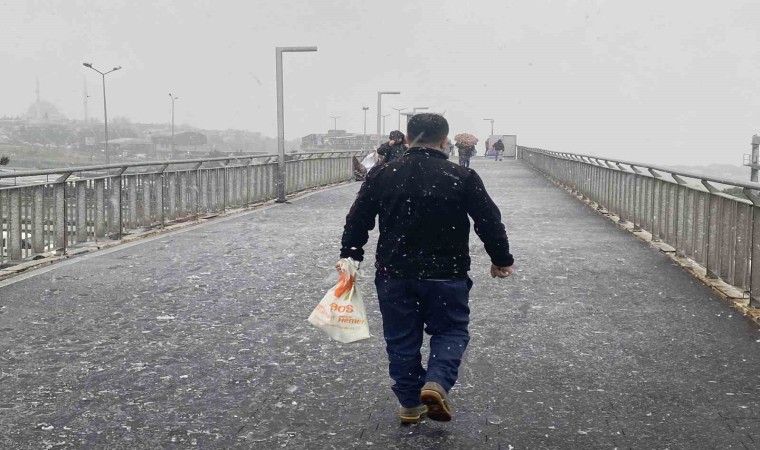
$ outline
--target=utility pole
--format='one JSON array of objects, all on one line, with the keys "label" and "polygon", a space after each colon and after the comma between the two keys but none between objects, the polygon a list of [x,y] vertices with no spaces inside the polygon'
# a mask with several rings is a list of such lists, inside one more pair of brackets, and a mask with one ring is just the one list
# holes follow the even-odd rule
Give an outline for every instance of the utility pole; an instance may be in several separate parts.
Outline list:
[{"label": "utility pole", "polygon": [[382,115],[382,126],[383,136],[387,135],[386,134],[386,117],[390,115],[391,114],[384,114],[386,115]]},{"label": "utility pole", "polygon": [[367,112],[370,108],[365,106],[361,108],[364,112],[364,131],[363,133],[366,137],[367,131],[366,133],[367,116]]},{"label": "utility pole", "polygon": [[407,109],[408,108],[392,108],[392,109],[397,111],[398,113],[398,130],[402,130],[401,127],[401,112]]},{"label": "utility pole", "polygon": [[494,124],[495,120],[493,119],[489,119],[487,118],[482,120],[486,121],[490,121],[491,125],[491,136],[494,135]]},{"label": "utility pole", "polygon": [[758,182],[758,166],[760,163],[759,158],[760,136],[754,134],[751,145],[752,146],[751,163],[751,182]]},{"label": "utility pole", "polygon": [[277,192],[278,196],[276,202],[281,203],[286,202],[286,172],[284,142],[284,105],[283,82],[282,59],[282,53],[287,52],[313,52],[317,51],[317,46],[311,47],[276,47],[276,76],[277,98],[277,117],[278,135],[277,139],[278,145],[278,165]]},{"label": "utility pole", "polygon": [[171,158],[176,160],[175,135],[175,125],[174,127],[175,119],[175,100],[180,98],[174,96],[170,93],[169,93],[172,103],[171,127]]},{"label": "utility pole", "polygon": [[334,126],[333,130],[337,130],[337,119],[342,117],[340,116],[327,116],[334,120]]},{"label": "utility pole", "polygon": [[88,102],[89,94],[88,96],[87,88],[86,77],[83,76],[83,96],[84,116],[84,120],[85,124],[87,124],[89,119],[88,114]]},{"label": "utility pole", "polygon": [[378,98],[377,121],[377,142],[378,146],[382,141],[381,132],[381,123],[382,101],[382,95],[397,95],[402,93],[399,91],[378,91]]},{"label": "utility pole", "polygon": [[367,137],[367,112],[370,108],[366,106],[362,107],[362,109],[364,112],[364,128],[362,140],[362,148],[365,149],[369,140]]},{"label": "utility pole", "polygon": [[106,92],[105,75],[110,73],[121,69],[121,66],[114,67],[113,69],[107,72],[102,72],[95,68],[93,66],[91,63],[83,63],[84,66],[89,68],[101,74],[102,78],[103,89],[104,111],[105,137],[105,150],[106,164],[110,164],[110,159],[108,147],[109,138],[108,135],[107,108],[106,97]]}]

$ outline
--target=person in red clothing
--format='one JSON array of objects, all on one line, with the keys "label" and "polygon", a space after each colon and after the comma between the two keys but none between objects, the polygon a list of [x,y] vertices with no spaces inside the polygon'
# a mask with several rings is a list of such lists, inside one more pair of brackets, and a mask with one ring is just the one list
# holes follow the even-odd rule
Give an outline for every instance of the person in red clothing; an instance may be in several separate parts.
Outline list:
[{"label": "person in red clothing", "polygon": [[[471,288],[469,246],[470,218],[474,220],[474,230],[483,243],[492,263],[490,272],[493,277],[505,278],[512,274],[514,261],[499,210],[486,191],[482,181],[474,170],[450,162],[444,152],[449,127],[445,117],[435,114],[416,114],[408,122],[407,137],[410,147],[402,156],[369,172],[347,216],[342,239],[341,257],[362,261],[369,231],[375,227],[375,217],[379,217],[379,236],[376,255],[376,284],[389,362],[389,373],[395,383],[392,388],[400,403],[399,416],[401,422],[416,424],[425,413],[431,420],[450,421],[454,412],[446,395],[456,382],[462,357],[469,341],[469,292]],[[423,331],[430,335],[430,357],[425,368],[422,364],[420,351],[424,336]]]}]

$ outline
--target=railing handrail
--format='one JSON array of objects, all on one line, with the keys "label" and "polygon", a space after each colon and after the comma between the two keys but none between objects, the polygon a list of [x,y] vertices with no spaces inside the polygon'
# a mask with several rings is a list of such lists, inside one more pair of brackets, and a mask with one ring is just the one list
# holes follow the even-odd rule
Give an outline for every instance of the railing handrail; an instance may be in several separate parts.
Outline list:
[{"label": "railing handrail", "polygon": [[[268,154],[264,155],[237,155],[221,157],[179,160],[161,161],[152,161],[129,163],[119,163],[89,166],[63,167],[63,168],[17,171],[10,173],[0,173],[0,179],[7,178],[19,178],[33,176],[70,174],[76,172],[89,172],[116,169],[127,169],[137,167],[165,166],[187,164],[201,164],[210,162],[250,160],[268,158],[277,158],[278,154]],[[336,150],[334,151],[291,153],[286,155],[286,161],[295,157],[299,159],[316,159],[334,157],[335,154],[344,154],[352,156],[356,156],[370,150]],[[308,156],[308,158],[301,158],[304,156]]]},{"label": "railing handrail", "polygon": [[576,159],[567,156],[567,155],[619,164],[638,168],[649,169],[673,175],[696,179],[753,190],[760,190],[760,183],[748,182],[726,179],[714,176],[697,174],[684,171],[675,170],[660,166],[655,165],[608,158],[599,156],[574,153],[564,152],[557,152],[523,146],[519,146],[519,148],[565,159],[574,160],[588,164],[592,164],[590,162]]},{"label": "railing handrail", "polygon": [[[0,188],[0,226],[7,235],[0,244],[0,267],[53,251],[65,252],[68,246],[107,239],[121,239],[125,233],[164,226],[177,221],[198,221],[206,214],[224,212],[276,199],[288,194],[355,179],[356,169],[351,157],[364,155],[369,151],[340,149],[323,152],[291,153],[284,157],[288,167],[284,174],[277,170],[278,155],[233,155],[215,158],[141,162],[14,172],[3,175],[4,179],[17,179],[24,183]],[[204,166],[209,161],[217,164]],[[135,167],[142,169],[126,172]]]}]

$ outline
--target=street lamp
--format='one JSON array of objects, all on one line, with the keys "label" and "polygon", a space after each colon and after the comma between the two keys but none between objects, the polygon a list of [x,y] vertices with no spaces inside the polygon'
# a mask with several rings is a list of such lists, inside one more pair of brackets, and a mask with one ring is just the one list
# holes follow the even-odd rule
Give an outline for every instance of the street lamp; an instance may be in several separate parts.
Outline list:
[{"label": "street lamp", "polygon": [[413,114],[416,114],[417,110],[427,110],[430,108],[428,107],[413,107]]},{"label": "street lamp", "polygon": [[278,136],[278,172],[277,183],[278,197],[276,202],[281,203],[286,202],[286,186],[285,179],[286,173],[284,143],[284,108],[282,62],[282,52],[310,52],[317,51],[317,46],[312,47],[276,47],[276,62],[277,96],[277,114]]},{"label": "street lamp", "polygon": [[495,134],[494,133],[494,124],[495,120],[493,119],[482,119],[485,121],[490,121],[491,125],[491,135]]},{"label": "street lamp", "polygon": [[108,147],[108,140],[109,142],[108,133],[107,115],[106,92],[105,75],[110,73],[121,69],[121,66],[117,66],[105,73],[93,67],[92,63],[83,63],[84,66],[89,68],[101,74],[102,78],[103,91],[104,109],[105,136],[105,148],[106,164],[109,164],[110,162]]},{"label": "street lamp", "polygon": [[364,112],[364,133],[363,133],[366,137],[367,132],[366,131],[367,113],[367,112],[370,108],[365,106],[361,108]]},{"label": "street lamp", "polygon": [[337,130],[337,119],[342,117],[340,116],[327,116],[334,120],[334,126],[333,130]]},{"label": "street lamp", "polygon": [[381,122],[382,102],[381,104],[382,99],[382,95],[396,95],[402,93],[398,91],[378,91],[378,98],[377,121],[377,144],[379,145],[381,141],[380,130],[381,132]]},{"label": "street lamp", "polygon": [[172,135],[171,136],[171,151],[172,159],[176,159],[175,140],[174,120],[175,116],[175,100],[180,98],[174,96],[170,93],[169,93],[172,103],[172,112],[171,131]]},{"label": "street lamp", "polygon": [[394,110],[398,112],[398,129],[401,130],[401,111],[403,111],[407,109],[408,108],[391,108]]},{"label": "street lamp", "polygon": [[386,115],[382,115],[382,126],[383,136],[387,135],[386,134],[386,119],[384,119],[390,115],[391,114],[384,114]]},{"label": "street lamp", "polygon": [[364,128],[362,140],[362,149],[366,148],[369,141],[367,137],[367,131],[366,127],[367,123],[367,112],[370,108],[366,106],[362,107],[362,109],[364,112]]}]

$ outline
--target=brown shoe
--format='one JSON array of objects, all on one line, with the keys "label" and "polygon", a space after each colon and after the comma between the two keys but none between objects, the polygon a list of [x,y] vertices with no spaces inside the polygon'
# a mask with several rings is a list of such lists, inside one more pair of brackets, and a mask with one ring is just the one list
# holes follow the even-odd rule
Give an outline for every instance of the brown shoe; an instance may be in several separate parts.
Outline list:
[{"label": "brown shoe", "polygon": [[435,382],[427,382],[421,390],[420,399],[423,404],[427,406],[427,415],[431,420],[447,422],[452,420],[452,407],[448,404],[446,392],[441,385]]},{"label": "brown shoe", "polygon": [[413,424],[417,424],[421,419],[421,417],[427,413],[427,407],[423,404],[414,407],[408,408],[403,406],[399,407],[399,416],[401,423]]}]

